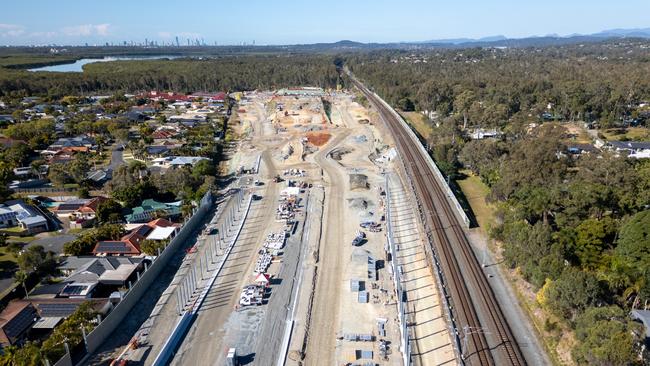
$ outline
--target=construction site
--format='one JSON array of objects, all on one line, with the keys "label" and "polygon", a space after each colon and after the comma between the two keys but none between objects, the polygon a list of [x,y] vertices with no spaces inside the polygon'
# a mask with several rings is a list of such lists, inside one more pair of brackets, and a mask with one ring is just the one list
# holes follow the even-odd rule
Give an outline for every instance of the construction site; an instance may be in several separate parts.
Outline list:
[{"label": "construction site", "polygon": [[309,88],[275,92],[243,92],[229,125],[236,137],[227,159],[222,164],[222,175],[231,178],[222,198],[215,203],[215,212],[183,259],[180,269],[135,337],[138,346],[122,350],[118,359],[149,365],[246,365],[449,365],[462,363],[462,342],[473,341],[458,332],[442,274],[433,257],[420,206],[415,205],[414,189],[400,158],[400,152],[379,109],[363,107],[357,93]]}]

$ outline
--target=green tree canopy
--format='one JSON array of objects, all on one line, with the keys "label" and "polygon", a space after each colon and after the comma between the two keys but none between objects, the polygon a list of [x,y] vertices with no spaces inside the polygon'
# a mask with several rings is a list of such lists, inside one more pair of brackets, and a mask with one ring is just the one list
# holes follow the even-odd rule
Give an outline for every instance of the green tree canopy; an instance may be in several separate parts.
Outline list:
[{"label": "green tree canopy", "polygon": [[573,350],[573,357],[581,364],[603,366],[621,366],[635,364],[638,356],[643,334],[645,333],[641,324],[633,322],[623,310],[615,305],[610,307],[589,308],[576,319],[576,338],[581,342]]},{"label": "green tree canopy", "polygon": [[593,274],[572,268],[567,268],[557,279],[550,284],[545,295],[547,300],[547,304],[552,312],[561,317],[569,320],[573,320],[587,308],[596,304],[602,296],[603,289],[597,278]]},{"label": "green tree canopy", "polygon": [[64,252],[68,255],[86,255],[91,252],[98,241],[107,240],[119,240],[122,235],[126,232],[121,224],[103,224],[103,225],[85,232],[76,239],[64,244]]},{"label": "green tree canopy", "polygon": [[59,360],[65,353],[65,348],[64,344],[66,341],[71,348],[83,341],[83,335],[81,330],[82,326],[88,334],[94,327],[93,322],[97,313],[94,309],[92,302],[88,301],[81,304],[74,313],[69,316],[65,321],[55,328],[51,335],[42,343],[42,352],[51,360]]},{"label": "green tree canopy", "polygon": [[0,366],[39,366],[43,365],[44,361],[40,347],[36,344],[32,342],[28,342],[21,347],[15,346],[10,346],[3,349],[3,353],[0,357]]},{"label": "green tree canopy", "polygon": [[617,225],[616,221],[609,217],[605,217],[599,220],[594,218],[588,219],[579,224],[576,229],[577,235],[575,245],[576,245],[575,252],[579,260],[582,267],[588,269],[593,270],[605,265],[605,257],[602,253],[613,246],[613,242],[617,229]]},{"label": "green tree canopy", "polygon": [[115,215],[112,214],[118,214],[122,212],[122,208],[121,204],[113,199],[109,199],[98,204],[96,215],[97,219],[100,223],[106,223],[111,222]]},{"label": "green tree canopy", "polygon": [[154,240],[149,240],[145,239],[140,243],[140,247],[143,253],[147,254],[148,255],[157,255],[158,253],[158,249],[162,251],[165,247],[167,243],[166,241]]},{"label": "green tree canopy", "polygon": [[622,225],[617,243],[615,251],[616,255],[623,259],[632,266],[641,269],[648,269],[650,272],[650,210],[645,210],[634,215]]},{"label": "green tree canopy", "polygon": [[56,269],[57,262],[55,254],[50,251],[45,251],[44,247],[40,245],[35,245],[29,247],[18,256],[17,260],[19,268],[26,273],[38,272],[42,274],[53,273]]}]

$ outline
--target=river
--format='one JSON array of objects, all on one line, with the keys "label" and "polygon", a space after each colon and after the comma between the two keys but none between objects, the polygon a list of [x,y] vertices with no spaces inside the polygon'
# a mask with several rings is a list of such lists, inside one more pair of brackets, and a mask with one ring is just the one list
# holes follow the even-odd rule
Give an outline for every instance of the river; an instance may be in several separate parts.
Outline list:
[{"label": "river", "polygon": [[61,72],[83,72],[83,66],[90,63],[101,62],[106,62],[124,60],[143,60],[168,59],[176,59],[184,56],[172,55],[156,55],[154,56],[106,56],[102,58],[83,58],[71,63],[53,65],[29,69],[29,71]]}]

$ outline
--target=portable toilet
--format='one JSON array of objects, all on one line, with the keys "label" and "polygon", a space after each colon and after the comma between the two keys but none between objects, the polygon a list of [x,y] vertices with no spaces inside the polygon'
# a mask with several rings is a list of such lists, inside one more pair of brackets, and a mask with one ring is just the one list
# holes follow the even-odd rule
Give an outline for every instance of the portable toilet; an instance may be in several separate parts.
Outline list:
[{"label": "portable toilet", "polygon": [[353,279],[351,279],[350,282],[350,288],[352,292],[356,292],[360,291],[360,285],[359,280]]},{"label": "portable toilet", "polygon": [[366,291],[359,291],[358,296],[358,302],[361,303],[368,303],[368,292]]},{"label": "portable toilet", "polygon": [[373,351],[371,350],[361,350],[360,353],[360,358],[363,359],[372,359],[373,357]]}]

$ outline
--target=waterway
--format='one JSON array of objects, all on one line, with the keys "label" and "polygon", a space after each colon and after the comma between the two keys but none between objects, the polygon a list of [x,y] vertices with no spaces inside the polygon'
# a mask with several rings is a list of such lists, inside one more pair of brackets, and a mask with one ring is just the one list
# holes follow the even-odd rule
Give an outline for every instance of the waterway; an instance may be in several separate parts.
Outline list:
[{"label": "waterway", "polygon": [[155,56],[119,56],[115,57],[111,56],[106,56],[102,58],[83,58],[71,63],[47,66],[29,69],[29,71],[63,72],[83,72],[83,66],[90,63],[101,62],[105,62],[125,60],[145,60],[168,59],[173,59],[183,57],[176,55],[157,55]]}]

